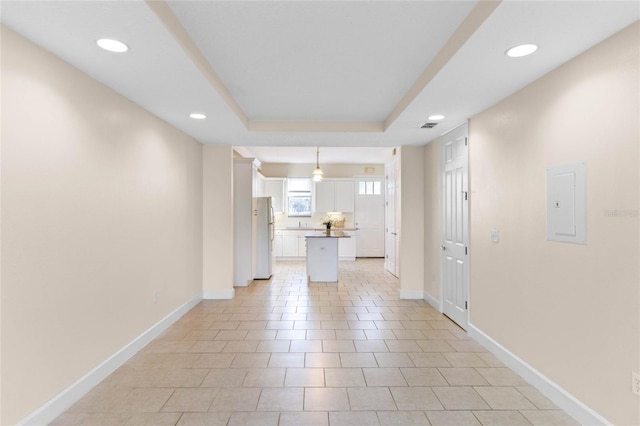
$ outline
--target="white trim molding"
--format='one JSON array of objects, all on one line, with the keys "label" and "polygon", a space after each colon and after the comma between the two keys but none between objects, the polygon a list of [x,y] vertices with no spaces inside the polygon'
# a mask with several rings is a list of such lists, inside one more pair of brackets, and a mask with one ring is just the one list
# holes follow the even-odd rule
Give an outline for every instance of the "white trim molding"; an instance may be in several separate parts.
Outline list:
[{"label": "white trim molding", "polygon": [[399,292],[399,298],[402,299],[406,299],[410,300],[415,299],[422,299],[423,295],[423,292],[419,290],[406,290],[400,289]]},{"label": "white trim molding", "polygon": [[525,379],[530,384],[581,424],[588,425],[609,425],[614,423],[608,421],[557,384],[530,365],[518,357],[475,326],[468,322],[468,334],[475,340],[488,350],[507,366]]},{"label": "white trim molding", "polygon": [[205,300],[224,300],[233,299],[235,294],[235,289],[233,288],[229,290],[219,291],[205,291],[202,298]]},{"label": "white trim molding", "polygon": [[94,387],[127,361],[141,349],[157,337],[202,300],[202,295],[198,294],[193,297],[118,351],[112,355],[89,372],[20,421],[17,425],[41,425],[48,424],[88,393]]},{"label": "white trim molding", "polygon": [[430,295],[426,292],[423,292],[423,300],[424,300],[430,305],[441,313],[443,312],[442,307],[443,309],[441,301],[436,299]]}]

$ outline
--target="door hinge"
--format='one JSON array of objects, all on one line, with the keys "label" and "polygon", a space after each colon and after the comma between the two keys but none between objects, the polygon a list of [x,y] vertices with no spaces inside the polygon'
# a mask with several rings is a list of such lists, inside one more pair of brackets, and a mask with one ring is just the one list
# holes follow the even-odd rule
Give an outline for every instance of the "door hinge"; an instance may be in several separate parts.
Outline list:
[{"label": "door hinge", "polygon": [[465,309],[468,309],[468,303],[469,302],[465,301]]},{"label": "door hinge", "polygon": [[465,146],[469,145],[468,144],[468,139],[469,138],[465,137]]},{"label": "door hinge", "polygon": [[464,191],[464,199],[467,200],[468,200],[468,192],[466,191]]},{"label": "door hinge", "polygon": [[469,254],[468,253],[468,247],[465,246],[465,255]]}]

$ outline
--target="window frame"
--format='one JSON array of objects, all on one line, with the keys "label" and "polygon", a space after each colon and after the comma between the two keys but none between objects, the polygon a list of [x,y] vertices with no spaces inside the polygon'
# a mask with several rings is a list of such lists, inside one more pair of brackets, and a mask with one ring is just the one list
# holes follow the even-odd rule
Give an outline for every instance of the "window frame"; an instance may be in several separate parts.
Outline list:
[{"label": "window frame", "polygon": [[[313,212],[312,198],[313,194],[312,189],[313,188],[311,178],[293,177],[295,178],[288,178],[287,183],[287,217],[311,217]],[[297,205],[300,205],[300,203],[308,204],[308,211],[299,212],[291,209]],[[300,189],[291,190],[291,185],[292,181],[307,182],[307,185],[301,185]],[[293,200],[296,204],[291,204]],[[309,189],[304,188],[305,186]]]}]

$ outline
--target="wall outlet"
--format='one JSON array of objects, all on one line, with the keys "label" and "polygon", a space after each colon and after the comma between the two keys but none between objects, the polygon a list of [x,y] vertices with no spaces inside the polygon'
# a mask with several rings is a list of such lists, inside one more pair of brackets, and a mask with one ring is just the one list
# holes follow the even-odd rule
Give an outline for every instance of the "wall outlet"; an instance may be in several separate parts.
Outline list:
[{"label": "wall outlet", "polygon": [[153,294],[153,302],[154,304],[157,303],[158,299],[158,291],[154,291]]},{"label": "wall outlet", "polygon": [[496,243],[500,242],[499,241],[499,231],[497,230],[491,230],[491,242]]},{"label": "wall outlet", "polygon": [[633,372],[632,373],[632,392],[637,395],[640,396],[640,374]]}]

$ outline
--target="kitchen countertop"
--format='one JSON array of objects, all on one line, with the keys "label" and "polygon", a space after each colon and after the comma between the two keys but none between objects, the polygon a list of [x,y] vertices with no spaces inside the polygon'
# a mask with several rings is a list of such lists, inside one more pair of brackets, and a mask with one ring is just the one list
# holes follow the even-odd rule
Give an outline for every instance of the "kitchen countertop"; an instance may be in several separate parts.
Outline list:
[{"label": "kitchen countertop", "polygon": [[[287,227],[283,228],[276,228],[276,230],[281,231],[285,230],[286,231],[316,231],[320,232],[321,231],[323,232],[327,229],[323,227],[308,228],[302,227]],[[332,231],[355,231],[358,229],[356,228],[332,228]]]},{"label": "kitchen countertop", "polygon": [[305,235],[306,238],[351,238],[351,236],[347,235],[341,230],[336,230],[332,229],[328,234],[326,230],[318,231],[307,232]]}]

